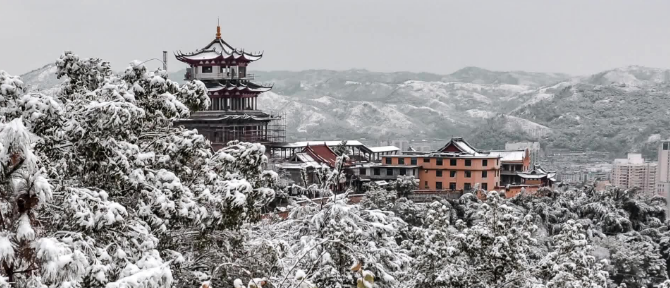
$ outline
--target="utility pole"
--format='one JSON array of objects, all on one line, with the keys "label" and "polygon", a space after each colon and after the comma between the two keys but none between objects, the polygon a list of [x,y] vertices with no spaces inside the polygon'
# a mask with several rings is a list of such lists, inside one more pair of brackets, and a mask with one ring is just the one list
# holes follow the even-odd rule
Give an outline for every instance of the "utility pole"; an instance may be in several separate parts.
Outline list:
[{"label": "utility pole", "polygon": [[167,51],[163,51],[163,68],[166,72],[167,70]]}]

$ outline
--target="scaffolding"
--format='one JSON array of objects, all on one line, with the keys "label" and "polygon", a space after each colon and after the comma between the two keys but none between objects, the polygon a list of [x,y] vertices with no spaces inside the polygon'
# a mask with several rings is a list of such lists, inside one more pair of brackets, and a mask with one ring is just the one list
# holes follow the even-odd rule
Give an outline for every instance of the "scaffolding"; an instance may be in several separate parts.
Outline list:
[{"label": "scaffolding", "polygon": [[286,111],[269,111],[268,115],[269,114],[272,119],[269,123],[267,128],[268,132],[266,142],[273,143],[286,143]]},{"label": "scaffolding", "polygon": [[211,142],[213,147],[217,150],[224,146],[229,142],[235,140],[244,142],[259,143],[270,146],[285,143],[286,139],[286,112],[272,112],[268,113],[257,110],[247,110],[245,111],[203,111],[194,113],[190,119],[184,119],[177,121],[177,125],[183,125],[189,129],[196,129]]}]

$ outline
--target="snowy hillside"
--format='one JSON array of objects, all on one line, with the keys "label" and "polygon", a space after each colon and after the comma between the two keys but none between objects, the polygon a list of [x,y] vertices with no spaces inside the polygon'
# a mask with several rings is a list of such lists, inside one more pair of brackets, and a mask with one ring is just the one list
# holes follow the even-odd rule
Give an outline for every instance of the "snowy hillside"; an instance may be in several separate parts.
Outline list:
[{"label": "snowy hillside", "polygon": [[552,128],[560,137],[553,137],[546,142],[556,147],[573,148],[604,151],[612,151],[622,154],[629,151],[639,151],[645,153],[648,157],[655,158],[654,151],[660,136],[664,139],[670,137],[670,123],[667,119],[670,114],[670,71],[666,70],[636,66],[629,66],[602,72],[591,76],[576,78],[548,87],[541,88],[532,93],[527,103],[514,110],[511,114]]},{"label": "snowy hillside", "polygon": [[64,80],[57,79],[56,74],[55,75],[57,69],[55,64],[51,63],[40,68],[21,75],[21,80],[25,83],[29,91],[35,91],[48,89],[52,88]]},{"label": "snowy hillside", "polygon": [[[484,148],[500,148],[506,141],[539,140],[545,144],[557,147],[612,151],[637,150],[651,152],[658,141],[646,141],[653,135],[670,138],[670,125],[668,121],[670,96],[670,71],[636,66],[628,66],[582,77],[571,77],[561,74],[517,72],[496,72],[474,67],[465,68],[449,75],[403,72],[385,73],[356,70],[337,71],[325,70],[254,72],[258,82],[275,84],[273,90],[262,95],[258,105],[262,109],[286,114],[289,139],[332,139],[445,138],[455,135],[470,136],[473,143]],[[53,73],[54,65],[48,65],[21,76],[31,90],[47,89],[60,82]],[[183,70],[171,74],[172,79],[182,81]]]},{"label": "snowy hillside", "polygon": [[[261,95],[258,108],[287,114],[288,139],[321,138],[355,138],[384,139],[398,137],[444,138],[453,135],[461,135],[486,122],[489,118],[506,113],[527,102],[541,85],[556,83],[569,76],[561,74],[489,71],[481,68],[468,67],[449,75],[404,72],[384,73],[361,70],[334,71],[330,70],[311,70],[295,72],[279,71],[270,72],[254,71],[258,83],[274,83],[273,91]],[[21,76],[32,91],[51,88],[62,81],[55,78],[54,64],[50,64]],[[517,121],[507,127],[522,127],[524,131],[535,131],[536,123]],[[169,74],[171,79],[182,82],[184,70]]]}]

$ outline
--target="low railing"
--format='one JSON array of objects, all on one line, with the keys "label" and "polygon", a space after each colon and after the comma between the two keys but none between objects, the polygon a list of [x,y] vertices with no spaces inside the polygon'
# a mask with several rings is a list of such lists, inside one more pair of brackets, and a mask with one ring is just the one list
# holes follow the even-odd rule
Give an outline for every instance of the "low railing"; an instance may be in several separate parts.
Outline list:
[{"label": "low railing", "polygon": [[203,73],[197,74],[197,77],[194,77],[194,75],[190,73],[185,73],[184,75],[184,79],[186,80],[201,79],[230,79],[251,80],[255,80],[255,75],[253,74],[247,74],[242,77],[239,77],[235,75],[231,75],[230,73]]}]

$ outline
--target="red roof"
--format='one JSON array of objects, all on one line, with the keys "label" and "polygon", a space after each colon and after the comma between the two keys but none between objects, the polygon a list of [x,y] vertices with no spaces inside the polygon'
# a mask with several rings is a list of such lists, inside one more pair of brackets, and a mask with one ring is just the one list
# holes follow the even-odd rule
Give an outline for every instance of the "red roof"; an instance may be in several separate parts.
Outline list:
[{"label": "red roof", "polygon": [[[327,145],[323,144],[324,145],[309,145],[304,148],[303,153],[306,153],[316,161],[322,163],[326,163],[328,166],[333,167],[335,166],[338,156]],[[345,163],[346,166],[351,163]]]}]

